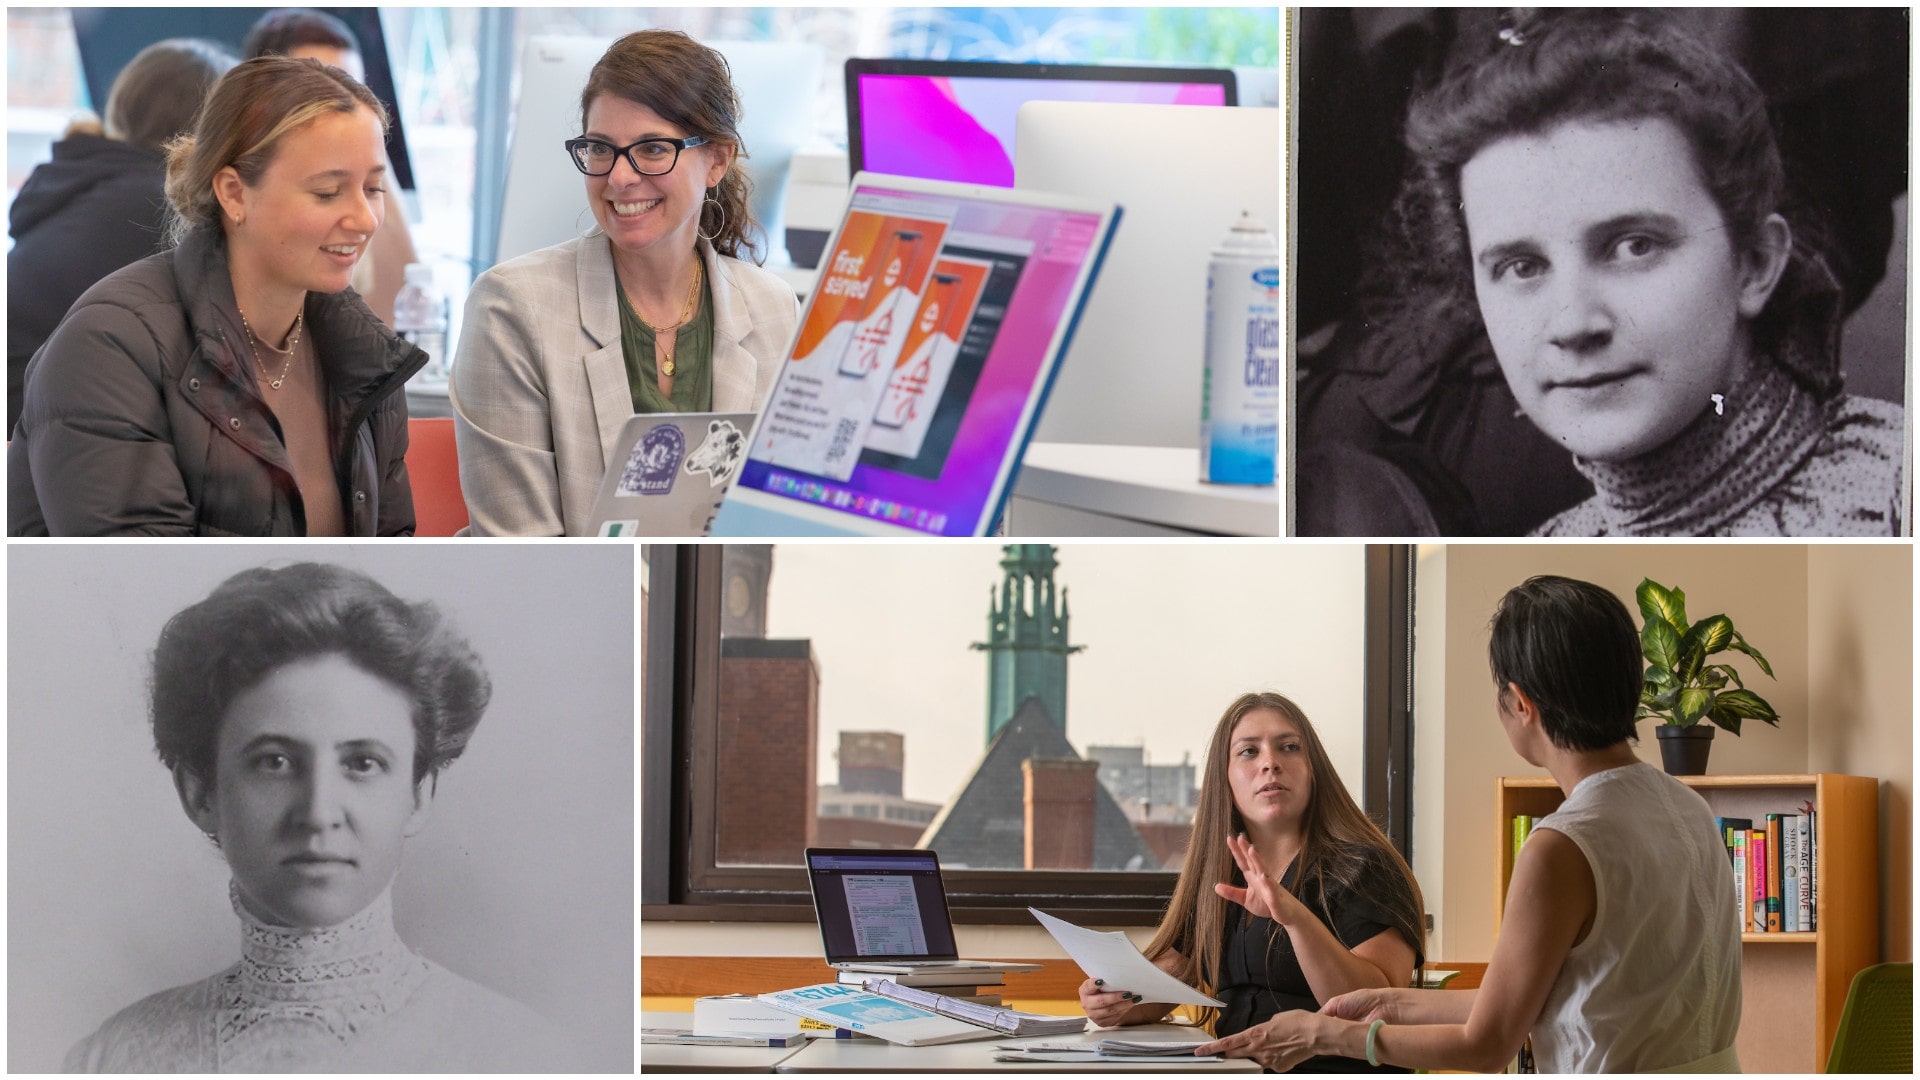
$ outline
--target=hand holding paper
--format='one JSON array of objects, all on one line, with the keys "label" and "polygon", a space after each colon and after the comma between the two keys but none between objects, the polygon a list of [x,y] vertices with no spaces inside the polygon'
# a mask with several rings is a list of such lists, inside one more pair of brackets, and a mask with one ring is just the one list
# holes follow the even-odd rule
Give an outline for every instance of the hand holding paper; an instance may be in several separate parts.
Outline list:
[{"label": "hand holding paper", "polygon": [[1030,911],[1089,977],[1102,980],[1106,986],[1131,991],[1147,1002],[1193,1005],[1224,1006],[1223,1002],[1200,992],[1159,968],[1141,954],[1124,933],[1092,931],[1029,907]]}]

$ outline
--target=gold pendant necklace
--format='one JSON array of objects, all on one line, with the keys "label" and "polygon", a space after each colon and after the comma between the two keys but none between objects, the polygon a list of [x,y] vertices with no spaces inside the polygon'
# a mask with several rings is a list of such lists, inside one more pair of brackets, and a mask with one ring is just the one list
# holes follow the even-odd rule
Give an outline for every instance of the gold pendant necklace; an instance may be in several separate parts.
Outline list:
[{"label": "gold pendant necklace", "polygon": [[[268,382],[269,387],[276,391],[281,388],[289,372],[294,358],[303,324],[304,312],[296,313],[296,319],[285,350],[286,358],[279,375]],[[243,312],[240,316],[252,356],[263,379],[268,375],[258,350],[257,338]],[[269,351],[280,352],[283,351],[268,345]]]},{"label": "gold pendant necklace", "polygon": [[655,327],[640,313],[637,305],[633,306],[635,316],[655,337],[656,347],[663,357],[659,367],[660,373],[667,378],[675,377],[677,366],[671,348],[660,341],[662,335],[675,332],[691,318],[696,303],[703,270],[701,262],[696,258],[694,265],[696,272],[678,320],[670,326]]}]

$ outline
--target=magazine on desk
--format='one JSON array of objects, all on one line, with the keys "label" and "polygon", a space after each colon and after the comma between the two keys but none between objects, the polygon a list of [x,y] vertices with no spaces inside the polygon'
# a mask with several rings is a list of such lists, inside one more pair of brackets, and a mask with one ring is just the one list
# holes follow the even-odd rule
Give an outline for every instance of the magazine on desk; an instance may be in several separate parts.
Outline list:
[{"label": "magazine on desk", "polygon": [[1082,1016],[1061,1016],[1031,1013],[959,999],[920,988],[902,986],[889,979],[868,979],[864,984],[866,990],[874,994],[972,1024],[1000,1035],[1029,1036],[1070,1034],[1085,1031],[1086,1019]]},{"label": "magazine on desk", "polygon": [[1000,1033],[858,988],[837,983],[827,983],[759,995],[759,1000],[780,1009],[900,1045],[913,1046],[930,1045],[990,1037]]}]

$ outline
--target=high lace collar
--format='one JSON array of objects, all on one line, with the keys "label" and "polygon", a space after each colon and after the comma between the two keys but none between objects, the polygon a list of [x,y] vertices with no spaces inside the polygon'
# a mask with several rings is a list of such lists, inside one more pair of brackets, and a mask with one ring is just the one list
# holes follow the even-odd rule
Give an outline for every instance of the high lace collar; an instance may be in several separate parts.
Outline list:
[{"label": "high lace collar", "polygon": [[1818,444],[1826,429],[1824,409],[1781,365],[1763,360],[1746,366],[1723,396],[1724,413],[1708,408],[1679,435],[1647,454],[1620,463],[1575,459],[1576,466],[1594,484],[1598,497],[1570,512],[1559,524],[1581,535],[1710,535],[1725,528],[1796,471]]},{"label": "high lace collar", "polygon": [[284,1061],[297,1054],[302,1043],[317,1037],[325,1042],[345,1043],[371,1022],[400,1010],[427,979],[431,967],[403,943],[393,927],[391,891],[384,891],[363,911],[339,925],[311,931],[265,924],[246,909],[235,886],[230,886],[230,898],[242,924],[242,961],[222,982],[218,1036],[223,1060]]}]

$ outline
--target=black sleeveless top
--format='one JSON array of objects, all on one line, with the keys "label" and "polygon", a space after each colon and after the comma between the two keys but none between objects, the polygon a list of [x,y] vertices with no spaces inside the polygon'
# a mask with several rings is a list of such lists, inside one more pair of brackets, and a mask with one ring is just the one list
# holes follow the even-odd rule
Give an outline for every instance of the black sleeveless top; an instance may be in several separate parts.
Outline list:
[{"label": "black sleeveless top", "polygon": [[[1318,1011],[1321,1004],[1313,996],[1287,934],[1274,921],[1250,915],[1237,905],[1229,905],[1223,960],[1222,986],[1215,994],[1225,1003],[1215,1027],[1222,1038],[1262,1023],[1279,1013],[1292,1010]],[[1370,856],[1353,890],[1329,882],[1324,897],[1315,888],[1303,893],[1296,885],[1297,858],[1283,876],[1282,883],[1349,949],[1397,926],[1387,908],[1374,898],[1394,895],[1384,884],[1397,871],[1376,856]],[[1408,1072],[1403,1068],[1384,1066],[1374,1070],[1362,1060],[1317,1055],[1294,1067],[1294,1072]],[[1423,961],[1417,942],[1408,941],[1416,949],[1415,967]]]}]

